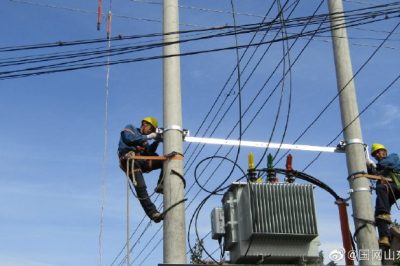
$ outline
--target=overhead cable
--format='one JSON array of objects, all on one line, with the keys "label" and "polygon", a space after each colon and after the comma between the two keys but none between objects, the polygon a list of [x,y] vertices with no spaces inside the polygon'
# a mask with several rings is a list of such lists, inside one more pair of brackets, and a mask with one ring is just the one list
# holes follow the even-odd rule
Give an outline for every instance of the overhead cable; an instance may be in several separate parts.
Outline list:
[{"label": "overhead cable", "polygon": [[[340,94],[350,83],[365,67],[368,64],[381,48],[384,44],[385,42],[398,27],[399,27],[400,23],[398,23],[387,36],[385,40],[378,46],[366,60],[355,73],[352,78],[348,81],[344,87],[340,89],[338,93],[326,104],[322,111],[321,110],[318,114],[308,126],[301,133],[295,140],[292,144],[296,144],[305,134],[316,122],[326,111],[337,98]],[[289,151],[286,152],[286,153],[282,155],[276,163],[277,163],[281,160],[287,155]],[[304,171],[313,163],[309,163],[303,171]],[[328,146],[332,144],[333,143],[329,143]],[[314,159],[313,162],[315,161]]]},{"label": "overhead cable", "polygon": [[[365,8],[343,12],[339,14],[335,14],[338,19],[346,18],[347,19],[351,18],[356,19],[363,19],[380,16],[387,16],[393,14],[398,14],[399,10],[398,9],[400,2],[394,2],[394,3],[382,5],[378,5],[371,8]],[[28,45],[8,47],[0,47],[0,52],[11,51],[16,51],[30,49],[39,49],[44,48],[77,45],[88,44],[102,42],[106,42],[108,38],[100,38],[96,39],[71,41],[61,41],[53,43],[48,43],[32,45]],[[137,35],[129,36],[117,36],[112,38],[112,41],[118,41],[130,39],[136,39],[146,37],[153,37],[157,36],[160,37],[164,35],[161,32],[156,34]],[[181,31],[166,34],[182,34],[201,31],[208,31],[226,29],[232,29],[232,26],[222,26],[224,27],[202,29]],[[307,17],[299,17],[301,18],[292,19],[286,22],[286,27],[301,26],[304,21],[307,21]],[[254,27],[260,27],[258,23],[250,24],[240,25],[240,30],[237,30],[237,33],[246,30],[254,31]],[[317,22],[330,14],[322,14],[320,15],[314,15],[312,18],[313,23],[320,23]],[[262,27],[268,26],[270,22],[266,22]],[[232,30],[231,34],[233,34]]]},{"label": "overhead cable", "polygon": [[[98,67],[106,65],[104,61],[91,62],[83,64],[78,62],[66,62],[43,66],[29,68],[9,71],[0,72],[0,80],[3,79],[18,78],[36,75],[40,75],[83,69]],[[199,54],[222,51],[234,49],[242,49],[247,47],[250,45],[241,45],[237,47],[234,46],[219,48],[204,50],[183,53],[175,55],[161,56],[142,57],[131,59],[127,59],[115,60],[109,63],[110,65],[131,63],[144,61],[161,59],[166,57],[195,55]],[[249,46],[254,46],[298,38],[301,37],[297,34],[286,39],[282,39],[262,42],[252,44]],[[82,59],[82,61],[86,61],[91,60],[97,58],[97,57]],[[28,71],[35,71],[21,74],[16,74],[19,72],[25,72]],[[312,33],[312,31],[305,33],[306,36]],[[119,54],[127,53],[125,52],[116,53]],[[42,70],[51,69],[46,71],[39,71]],[[372,23],[371,21],[368,23]]]}]

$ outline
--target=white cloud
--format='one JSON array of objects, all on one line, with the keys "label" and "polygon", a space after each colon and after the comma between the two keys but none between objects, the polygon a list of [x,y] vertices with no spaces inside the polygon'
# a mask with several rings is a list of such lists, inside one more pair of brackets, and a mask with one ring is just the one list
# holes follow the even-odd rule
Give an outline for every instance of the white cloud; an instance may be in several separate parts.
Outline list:
[{"label": "white cloud", "polygon": [[385,104],[380,106],[379,116],[377,117],[380,119],[377,119],[375,125],[378,126],[387,126],[392,124],[399,120],[400,120],[400,107],[392,104]]}]

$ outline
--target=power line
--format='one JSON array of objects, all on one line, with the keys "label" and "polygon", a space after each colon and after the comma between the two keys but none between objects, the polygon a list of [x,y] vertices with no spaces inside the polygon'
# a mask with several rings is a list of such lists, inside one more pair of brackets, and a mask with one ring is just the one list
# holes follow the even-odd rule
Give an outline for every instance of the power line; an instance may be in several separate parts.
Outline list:
[{"label": "power line", "polygon": [[[190,204],[189,202],[189,204],[188,207]],[[190,190],[190,189],[189,188],[189,190]]]},{"label": "power line", "polygon": [[[195,134],[197,136],[200,130],[203,126],[206,121],[211,114],[214,108],[221,97],[229,82],[233,76],[236,70],[236,66],[231,73],[214,101],[205,117],[201,123]],[[246,70],[250,63],[260,46],[256,46],[246,63],[243,69],[243,73]],[[202,136],[204,137],[210,128],[212,124],[216,118],[216,116],[220,111],[222,107],[226,101],[228,97],[225,98],[219,109],[216,112],[216,114],[205,131]],[[269,8],[266,14],[261,23],[263,23],[272,9],[276,1],[274,1]],[[246,54],[249,50],[250,46],[248,46],[242,54],[241,58],[238,60],[241,62]],[[265,39],[267,35],[271,28],[266,29],[261,41]],[[255,39],[258,32],[257,30],[249,42],[251,45]],[[228,95],[231,95],[233,91],[237,81],[237,79],[228,93]],[[200,145],[197,145],[191,156],[188,159],[189,162],[190,160],[197,149]],[[185,152],[190,149],[191,143],[190,143]],[[249,78],[245,81],[244,86],[245,86]],[[189,170],[192,164],[191,163],[188,168]],[[267,52],[271,45],[268,46]],[[274,37],[276,37],[279,32]],[[273,19],[276,20],[277,18]],[[261,60],[258,61],[261,62]]]},{"label": "power line", "polygon": [[[223,157],[221,158],[226,158],[226,156],[232,151],[232,147],[229,152]],[[229,176],[228,175],[228,179],[227,177],[221,185],[223,184],[228,180]],[[210,195],[212,195],[216,193],[215,190],[212,194],[211,192]],[[218,165],[216,169],[215,168],[214,173],[218,167],[219,168],[220,165]],[[209,178],[206,182],[205,184],[211,179]],[[197,218],[198,216],[199,212],[198,214],[197,212],[196,216]],[[239,121],[240,123],[241,118],[240,116]],[[196,217],[196,222],[197,224],[197,219]],[[204,167],[207,168],[207,167],[208,166]],[[233,132],[232,130],[231,133]],[[193,220],[193,215],[192,218]],[[218,187],[220,187],[219,185]],[[279,111],[278,112],[279,114]],[[276,118],[277,120],[277,117]],[[196,177],[196,174],[195,175]],[[196,179],[197,181],[197,178]]]},{"label": "power line", "polygon": [[[321,3],[322,5],[323,0]],[[292,66],[291,64],[290,68]],[[298,59],[297,57],[296,60]],[[295,63],[294,61],[293,64]]]},{"label": "power line", "polygon": [[365,5],[373,6],[374,4],[367,2],[363,1],[349,0],[343,0],[344,2],[355,3]]},{"label": "power line", "polygon": [[[136,240],[135,244],[134,242],[130,250],[131,254],[133,251],[134,247],[135,247],[139,244],[141,239],[150,227],[152,222],[148,220],[147,224],[143,225],[146,227],[144,229]],[[130,237],[130,240],[133,240],[132,239],[137,232],[138,232],[140,227],[146,219],[148,215],[144,215],[139,223],[136,228],[134,232],[133,231]],[[126,247],[126,241],[125,243],[122,247],[119,252],[114,259],[110,265],[114,265],[123,252]],[[123,263],[126,259],[126,254],[125,257],[120,261],[119,265],[123,264]],[[162,205],[162,203],[160,203],[158,207],[159,210]],[[157,196],[155,200],[156,203],[159,197]]]},{"label": "power line", "polygon": [[[239,60],[239,56],[237,51],[237,57],[238,57],[237,61],[237,65],[236,68],[238,71],[238,77],[239,83],[238,81],[239,90],[241,89],[240,82],[240,73]],[[236,161],[238,160],[239,153],[240,147],[239,149],[236,157]],[[241,113],[240,100],[239,101],[239,113]],[[233,172],[234,168],[233,167],[230,174],[228,174],[228,179],[232,172]],[[231,5],[233,5],[232,3],[231,1]],[[237,47],[237,42],[236,44]],[[240,114],[239,117],[241,116]],[[234,24],[236,24],[235,22]],[[237,41],[237,39],[235,40]],[[236,164],[236,162],[234,163]],[[235,21],[235,18],[234,19]],[[241,133],[240,134],[241,136]]]},{"label": "power line", "polygon": [[[187,207],[189,207],[189,206],[192,202],[188,204]],[[190,187],[188,192],[192,189]]]},{"label": "power line", "polygon": [[[243,114],[244,115],[248,112],[250,108],[271,79],[283,61],[283,58],[282,58],[271,74],[269,76],[266,81],[261,88],[253,98],[252,100],[246,109]],[[271,97],[273,92],[277,89],[279,85],[282,81],[282,78],[280,81],[270,94],[264,102],[263,105],[264,107]],[[236,97],[235,97],[228,108],[225,112],[222,117],[217,124],[218,125],[220,124],[222,120],[226,115],[228,111],[232,106],[233,102],[238,98]],[[248,128],[253,122],[257,116],[257,115],[261,109],[262,108],[260,108],[257,114],[252,116],[254,117],[252,119],[249,123],[246,128]],[[302,50],[298,56],[296,58],[295,63],[301,54],[307,46],[311,41],[311,38],[306,45]],[[236,124],[230,132],[227,137],[228,139],[232,133],[234,128],[238,125],[238,121]],[[295,41],[288,50],[289,52],[293,46],[294,47],[296,41]],[[210,135],[211,137],[217,128],[216,126],[213,132],[212,131]],[[321,1],[319,7],[315,10],[317,11],[321,5],[322,5],[323,1]],[[304,26],[303,30],[305,30],[306,26]],[[264,57],[266,53],[264,53],[262,57]],[[252,74],[255,70],[255,67],[252,72]]]},{"label": "power line", "polygon": [[[150,252],[150,254],[151,254],[151,253]],[[142,262],[143,262],[143,261],[142,260]]]},{"label": "power line", "polygon": [[[87,14],[91,15],[93,14],[97,14],[97,12],[96,11],[92,11],[76,8],[61,6],[47,4],[35,2],[24,0],[8,0],[11,2],[42,7],[57,9]],[[137,21],[141,21],[155,23],[162,24],[162,21],[158,19],[140,17],[126,16],[128,15],[113,14],[114,17],[122,19],[125,19]],[[178,25],[199,28],[205,28],[205,26],[198,25],[186,23],[181,23]],[[101,14],[102,18],[106,17],[106,14],[102,12]]]},{"label": "power line", "polygon": [[[250,13],[236,12],[234,12],[226,10],[222,10],[206,8],[201,7],[191,6],[180,5],[177,7],[184,9],[188,9],[201,11],[208,12],[217,13],[221,14],[224,13],[232,15],[245,16],[253,17],[258,18],[264,18],[264,16]],[[143,3],[155,5],[163,5],[161,4],[163,3],[159,2],[144,0],[130,0],[130,1],[139,3]]]},{"label": "power line", "polygon": [[[222,109],[223,106],[228,98],[229,97],[225,97],[225,98],[219,109],[217,111],[209,125],[206,130],[203,136],[203,138],[211,127],[213,123]],[[262,56],[258,61],[256,65],[253,69],[248,77],[245,82],[244,85],[245,86],[255,70],[259,65],[261,61],[269,50],[270,46],[268,46],[268,47],[265,51]],[[210,136],[213,135],[216,130],[227,113],[229,109],[233,106],[234,101],[237,99],[237,94],[234,100],[233,100],[227,110],[220,119],[218,123],[217,121],[217,127],[216,125],[214,129],[210,134]],[[201,149],[196,157],[198,157],[200,153],[203,149],[206,146],[204,145],[203,144]],[[253,58],[255,50],[251,56],[250,55],[249,61]],[[232,134],[234,129],[232,129],[228,136],[228,137]],[[275,36],[274,38],[276,38],[279,33],[278,31]],[[247,108],[243,114],[243,115],[247,112],[248,108]],[[233,87],[232,88],[229,93],[230,94],[232,93]],[[236,124],[235,129],[236,127],[240,121],[240,119]],[[247,67],[249,62],[245,65],[245,69]],[[188,170],[192,164],[186,169]],[[207,183],[210,179],[209,179],[205,182]],[[228,78],[231,79],[232,75]],[[220,150],[218,148],[218,150],[215,154]],[[275,18],[278,19],[278,16]],[[236,83],[235,81],[234,86]]]},{"label": "power line", "polygon": [[[398,15],[400,2],[395,2],[395,3],[383,5],[375,6],[372,8],[365,8],[344,12],[338,17],[342,18],[341,16],[347,19],[362,19],[375,18],[379,16]],[[61,41],[53,43],[49,43],[30,45],[7,47],[0,47],[0,52],[19,51],[19,50],[36,49],[53,47],[57,47],[88,44],[103,42],[107,42],[108,38],[100,38],[96,39],[71,41]],[[272,23],[268,22],[261,25],[259,23],[240,25],[240,29],[234,29],[239,33],[244,33],[253,32],[257,26],[262,30],[262,27],[267,27]],[[234,31],[232,26],[224,26],[222,27],[192,30],[181,31],[167,34],[183,34],[204,31],[227,30],[231,30],[227,36],[232,35]],[[162,33],[151,34],[141,35],[121,36],[121,35],[112,38],[111,41],[118,41],[148,37],[163,37]],[[307,17],[299,17],[285,22],[287,27],[302,26],[304,22],[310,19]],[[312,24],[319,23],[320,20],[329,15],[330,14],[323,14],[319,15],[314,15],[311,22],[307,24]],[[356,12],[366,11],[362,13],[356,13]],[[378,10],[380,9],[387,8],[384,10]],[[377,12],[373,9],[378,9]],[[276,26],[281,27],[281,24]]]},{"label": "power line", "polygon": [[[302,132],[296,139],[293,143],[294,144],[298,142],[305,134],[316,122],[325,112],[331,105],[334,101],[347,86],[364,68],[376,54],[381,48],[385,42],[385,39],[373,52],[361,66],[356,72],[353,76],[348,82],[345,87],[341,88],[341,89],[329,102],[323,109],[314,119]],[[388,39],[394,31],[399,27],[400,23],[399,22],[387,36]],[[278,161],[278,162],[283,159],[283,158],[290,151],[287,151]],[[313,163],[309,163],[303,171],[304,171]],[[328,145],[329,145],[333,143],[329,143]],[[315,162],[315,159],[312,161]],[[343,132],[342,130],[341,133]]]},{"label": "power line", "polygon": [[[83,64],[79,63],[80,62],[95,59],[100,57],[94,57],[78,60],[75,62],[67,62],[50,65],[31,68],[9,71],[1,72],[0,75],[2,75],[0,79],[18,78],[36,75],[40,75],[67,71],[97,67],[103,66],[108,64],[100,61]],[[241,45],[238,47],[233,46],[227,47],[204,50],[190,52],[173,55],[168,56],[184,56],[201,54],[205,53],[222,51],[227,50],[235,49],[239,48],[240,49],[248,47],[248,45]],[[165,58],[165,56],[153,56],[149,57],[142,57],[131,59],[127,59],[115,60],[109,63],[110,65],[131,63],[151,60],[155,60]],[[254,46],[298,38],[300,37],[297,33],[297,36],[293,35],[288,38],[275,40],[256,43],[249,46]],[[15,74],[13,73],[23,72],[25,71],[37,71],[33,73]],[[44,69],[53,69],[58,67],[58,69],[46,71],[38,71]],[[116,55],[127,53],[127,51],[123,51],[115,54]],[[311,31],[303,35],[304,37],[309,35],[313,32]],[[61,68],[62,65],[65,68]],[[156,47],[152,47],[151,49]]]},{"label": "power line", "polygon": [[[292,76],[291,67],[289,67],[289,92],[288,107],[284,129],[280,143],[283,143],[287,132],[287,128],[288,128],[291,109],[292,99]],[[289,49],[289,42],[287,41],[283,43],[283,58],[285,59],[287,56],[289,66],[291,66],[290,51],[285,49]],[[280,12],[281,16],[280,15],[281,22],[283,26],[282,36],[288,37],[287,36],[287,30],[286,30],[284,21],[285,21],[283,12]],[[267,149],[265,149],[265,151],[258,164],[259,165],[265,156],[267,151]],[[278,148],[273,158],[274,159],[275,159],[280,150]],[[285,61],[284,61],[283,72],[284,78],[285,76],[285,65],[286,67]],[[281,5],[279,0],[278,2],[278,6],[281,11],[282,9]],[[283,94],[284,82],[283,80],[282,85],[282,89],[281,94]],[[272,140],[272,137],[269,139]],[[286,46],[285,48],[285,44],[286,42]]]},{"label": "power line", "polygon": [[[138,46],[126,48],[126,47],[116,49],[112,51],[104,51],[89,53],[78,54],[74,56],[79,56],[83,55],[84,56],[95,55],[97,56],[90,57],[83,59],[50,65],[24,69],[18,70],[1,72],[0,74],[5,78],[4,75],[8,78],[13,77],[20,77],[17,75],[8,77],[6,74],[14,73],[18,72],[31,71],[42,69],[49,69],[62,66],[74,66],[73,63],[80,63],[86,61],[104,57],[103,53],[107,52],[107,57],[111,54],[115,56],[116,55],[120,55],[128,53],[132,50],[133,51],[139,51],[147,49],[152,49],[160,46],[163,44],[157,43],[150,45]],[[183,40],[181,42],[193,41],[194,40],[206,39],[218,36],[217,34],[213,36],[206,36],[195,38]],[[102,66],[104,63],[94,62],[96,63],[90,63],[85,66],[84,63],[82,68]],[[61,59],[57,55],[56,57],[46,58],[46,60]],[[36,62],[40,59],[32,60],[31,58],[29,62]],[[43,74],[48,72],[43,72],[39,73],[34,73],[34,75],[39,74]],[[25,62],[14,62],[15,64],[19,64]],[[66,54],[60,57],[65,59]],[[236,47],[232,47],[229,49],[236,49]],[[145,59],[141,59],[138,61],[147,60]],[[12,61],[7,63],[12,64]],[[69,54],[69,57],[73,56]],[[117,63],[123,63],[122,61]],[[6,65],[8,64],[2,62]],[[52,71],[49,72],[52,73]]]},{"label": "power line", "polygon": [[[78,64],[74,65],[69,62],[65,63],[62,63],[51,65],[25,69],[5,72],[0,72],[0,74],[4,76],[0,79],[10,78],[21,77],[33,75],[38,75],[65,71],[103,66],[105,62],[93,62],[85,64]],[[47,71],[17,75],[5,75],[13,72],[30,71],[44,69],[50,69],[56,67],[61,66],[66,65],[72,68],[61,69],[53,71]],[[232,47],[220,48],[191,52],[172,56],[180,56],[191,55],[210,52],[221,51],[225,50],[236,49],[236,47]],[[110,63],[110,64],[114,64],[129,63],[134,62],[151,60],[164,58],[160,56],[154,56],[156,57],[141,58],[137,58],[133,60],[117,60]],[[221,35],[207,36],[183,40],[179,42],[186,42],[195,40],[206,39],[214,37],[228,36],[233,34],[232,31]],[[295,34],[285,39],[289,39],[298,38],[301,36],[307,36],[311,34],[315,35],[315,31],[308,31],[301,35]],[[135,48],[140,50],[143,49],[152,49],[161,46],[160,42],[147,47],[140,46]],[[252,46],[274,42],[285,40],[283,39],[277,40],[262,42],[256,44],[252,44]],[[252,29],[240,31],[241,34],[250,32],[255,31]],[[363,22],[364,23],[371,23],[377,21],[376,17],[375,15],[373,21]],[[81,60],[85,61],[98,58],[97,56],[92,58],[83,59]],[[322,32],[330,30],[327,26],[321,30]],[[247,45],[242,45],[237,48],[242,48],[247,47]],[[126,53],[126,51],[116,53],[117,55],[121,53]],[[355,21],[358,23],[356,25],[361,22]],[[174,42],[168,43],[173,44]]]},{"label": "power line", "polygon": [[[364,107],[362,111],[347,125],[338,133],[336,137],[327,144],[328,147],[330,145],[337,140],[347,127],[348,127],[355,121],[367,110],[384,94],[400,79],[400,73],[394,80],[377,95],[366,107]],[[310,167],[311,165],[317,161],[322,153],[320,153],[304,168],[303,172],[304,171]]]}]

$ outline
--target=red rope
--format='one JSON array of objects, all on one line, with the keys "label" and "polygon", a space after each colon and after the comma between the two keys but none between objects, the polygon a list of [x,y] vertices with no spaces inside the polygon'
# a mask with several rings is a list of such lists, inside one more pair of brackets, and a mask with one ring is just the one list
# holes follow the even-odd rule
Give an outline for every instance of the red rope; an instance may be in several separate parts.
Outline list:
[{"label": "red rope", "polygon": [[97,26],[97,30],[100,30],[100,26],[102,13],[102,0],[98,0],[98,13]]},{"label": "red rope", "polygon": [[107,39],[110,39],[111,31],[111,24],[112,16],[111,9],[108,14],[107,27]]}]

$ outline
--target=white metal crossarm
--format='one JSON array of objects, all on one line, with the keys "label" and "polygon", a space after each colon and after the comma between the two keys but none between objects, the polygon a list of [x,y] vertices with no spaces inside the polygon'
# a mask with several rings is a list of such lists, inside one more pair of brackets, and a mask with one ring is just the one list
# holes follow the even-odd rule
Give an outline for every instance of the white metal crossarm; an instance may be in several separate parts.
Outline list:
[{"label": "white metal crossarm", "polygon": [[309,151],[324,152],[328,152],[335,153],[333,152],[342,153],[345,151],[336,147],[316,146],[306,145],[284,144],[274,143],[262,142],[238,140],[234,140],[214,138],[210,138],[192,137],[188,136],[183,139],[187,142],[198,143],[210,144],[225,145],[235,146],[250,147],[262,148],[285,149],[296,150]]}]

